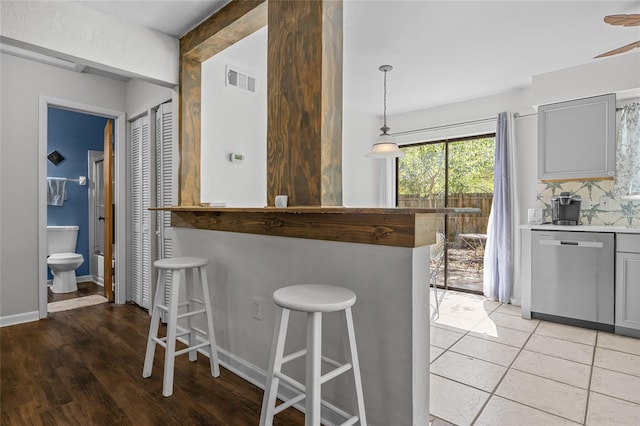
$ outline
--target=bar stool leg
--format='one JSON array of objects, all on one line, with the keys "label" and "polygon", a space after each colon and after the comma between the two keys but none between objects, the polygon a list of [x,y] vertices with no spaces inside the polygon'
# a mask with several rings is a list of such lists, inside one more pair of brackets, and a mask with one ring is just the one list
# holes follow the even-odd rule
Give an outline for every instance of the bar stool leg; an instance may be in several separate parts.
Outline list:
[{"label": "bar stool leg", "polygon": [[[195,272],[197,268],[189,268],[185,270],[185,287],[187,302],[187,312],[193,312],[196,308],[194,300],[195,294]],[[191,348],[197,344],[197,336],[193,325],[194,323],[192,316],[187,316],[187,327],[189,332],[188,339],[188,344]],[[197,349],[189,351],[189,360],[193,362],[197,361]]]},{"label": "bar stool leg", "polygon": [[161,315],[159,307],[160,302],[165,290],[165,270],[160,270],[158,275],[155,298],[154,298],[149,332],[148,336],[146,353],[143,370],[143,378],[151,377],[156,345],[154,338],[157,338]]},{"label": "bar stool leg", "polygon": [[367,425],[364,403],[359,361],[356,344],[355,333],[351,309],[350,307],[345,309],[345,314],[347,326],[349,341],[354,380],[357,402],[358,416],[360,420],[360,425],[363,426]]},{"label": "bar stool leg", "polygon": [[200,278],[200,282],[202,286],[204,303],[206,312],[208,337],[210,344],[210,363],[211,373],[213,377],[219,377],[220,374],[218,357],[217,352],[217,347],[214,330],[213,315],[213,310],[212,310],[210,294],[205,267],[199,267]]},{"label": "bar stool leg", "polygon": [[279,380],[275,375],[281,371],[282,362],[290,311],[287,309],[283,308],[278,311],[278,316],[275,327],[267,377],[263,398],[260,422],[260,426],[271,426],[273,422],[277,392]]},{"label": "bar stool leg", "polygon": [[173,391],[173,386],[175,355],[176,333],[179,297],[179,293],[180,273],[176,270],[173,274],[172,281],[167,330],[164,373],[163,390],[163,396],[167,397],[172,395]]},{"label": "bar stool leg", "polygon": [[305,426],[320,426],[321,414],[321,357],[322,335],[322,312],[311,312],[307,314],[307,338],[306,383],[305,422]]}]

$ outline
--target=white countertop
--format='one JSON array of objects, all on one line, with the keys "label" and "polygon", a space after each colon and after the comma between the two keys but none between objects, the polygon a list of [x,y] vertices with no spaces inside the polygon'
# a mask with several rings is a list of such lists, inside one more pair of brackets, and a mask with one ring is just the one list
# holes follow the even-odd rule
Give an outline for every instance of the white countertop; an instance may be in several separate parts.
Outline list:
[{"label": "white countertop", "polygon": [[543,224],[539,225],[526,224],[520,225],[520,229],[543,230],[566,231],[593,232],[629,233],[634,234],[640,234],[640,227],[613,226],[611,225],[563,225]]}]

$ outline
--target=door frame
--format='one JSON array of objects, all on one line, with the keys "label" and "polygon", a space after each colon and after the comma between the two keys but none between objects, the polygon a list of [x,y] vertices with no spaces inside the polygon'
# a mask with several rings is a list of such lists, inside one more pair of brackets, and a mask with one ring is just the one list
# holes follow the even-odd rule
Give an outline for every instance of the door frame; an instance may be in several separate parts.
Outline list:
[{"label": "door frame", "polygon": [[46,241],[47,211],[46,192],[48,133],[48,107],[54,107],[107,118],[114,120],[115,151],[114,172],[115,179],[114,200],[118,206],[114,220],[116,226],[116,248],[114,257],[116,261],[115,288],[115,304],[122,304],[126,303],[126,221],[126,178],[127,174],[126,153],[126,116],[125,112],[105,108],[54,97],[40,96],[39,101],[38,158],[38,282],[39,319],[47,317],[47,259]]},{"label": "door frame", "polygon": [[103,161],[104,154],[103,151],[93,150],[88,150],[88,164],[89,168],[88,172],[89,190],[88,210],[89,214],[89,247],[91,259],[89,264],[90,268],[89,274],[93,276],[97,279],[98,273],[98,265],[93,260],[95,254],[95,249],[96,241],[95,237],[96,227],[96,223],[95,219],[96,213],[95,202],[97,189],[94,184],[96,175],[94,170],[96,162]]}]

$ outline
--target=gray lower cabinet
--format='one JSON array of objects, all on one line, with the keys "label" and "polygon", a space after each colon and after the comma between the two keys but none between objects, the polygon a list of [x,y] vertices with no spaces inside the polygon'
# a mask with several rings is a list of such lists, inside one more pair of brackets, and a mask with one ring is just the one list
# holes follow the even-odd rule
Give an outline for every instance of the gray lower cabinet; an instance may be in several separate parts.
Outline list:
[{"label": "gray lower cabinet", "polygon": [[615,333],[640,337],[640,235],[626,234],[617,234],[616,251],[615,324]]}]

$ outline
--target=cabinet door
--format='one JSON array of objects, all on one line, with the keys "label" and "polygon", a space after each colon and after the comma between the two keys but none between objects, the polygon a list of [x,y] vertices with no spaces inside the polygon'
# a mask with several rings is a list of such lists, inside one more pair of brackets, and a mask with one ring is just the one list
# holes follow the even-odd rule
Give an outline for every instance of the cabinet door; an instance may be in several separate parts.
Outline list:
[{"label": "cabinet door", "polygon": [[616,255],[616,290],[615,323],[616,327],[622,327],[631,329],[640,330],[640,253],[630,253],[618,252]]},{"label": "cabinet door", "polygon": [[588,178],[613,178],[615,171],[615,95],[612,94],[541,106],[538,111],[538,180],[564,180]]}]

